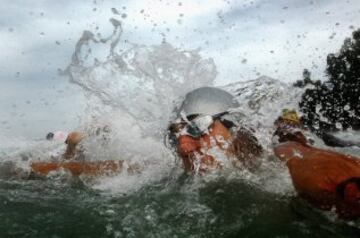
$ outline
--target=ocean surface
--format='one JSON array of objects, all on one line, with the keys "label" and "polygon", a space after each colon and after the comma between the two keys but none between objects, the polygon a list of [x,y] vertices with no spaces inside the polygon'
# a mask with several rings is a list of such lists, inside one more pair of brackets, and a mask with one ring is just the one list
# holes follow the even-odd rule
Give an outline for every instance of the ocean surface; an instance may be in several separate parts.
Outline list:
[{"label": "ocean surface", "polygon": [[210,181],[204,179],[185,176],[170,175],[158,181],[143,186],[136,191],[125,193],[109,193],[86,186],[82,182],[75,179],[20,181],[0,180],[0,206],[1,210],[0,237],[139,237],[316,237],[359,237],[359,227],[339,221],[334,221],[332,217],[315,210],[292,195],[281,194],[265,191],[260,187],[250,183],[240,177],[229,179],[220,176]]}]

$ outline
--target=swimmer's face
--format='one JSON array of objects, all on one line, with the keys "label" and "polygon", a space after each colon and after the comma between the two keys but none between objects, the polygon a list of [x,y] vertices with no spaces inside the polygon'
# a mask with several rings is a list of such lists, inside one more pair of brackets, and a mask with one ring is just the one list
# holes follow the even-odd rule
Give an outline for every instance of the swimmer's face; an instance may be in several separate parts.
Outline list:
[{"label": "swimmer's face", "polygon": [[210,148],[214,146],[219,146],[217,147],[223,148],[225,142],[229,142],[231,135],[229,130],[219,121],[215,121],[209,129],[208,133],[203,134],[201,137],[197,138],[187,135],[183,135],[179,136],[178,141],[178,150],[179,154],[185,156],[197,151],[201,149]]}]

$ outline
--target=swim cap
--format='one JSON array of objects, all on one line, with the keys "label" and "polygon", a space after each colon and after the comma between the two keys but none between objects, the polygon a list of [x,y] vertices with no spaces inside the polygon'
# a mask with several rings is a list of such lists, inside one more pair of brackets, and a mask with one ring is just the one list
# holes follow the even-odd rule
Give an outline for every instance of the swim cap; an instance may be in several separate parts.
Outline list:
[{"label": "swim cap", "polygon": [[57,141],[64,142],[65,142],[66,139],[68,135],[68,133],[61,131],[56,131],[54,134],[53,139]]},{"label": "swim cap", "polygon": [[192,115],[213,115],[219,113],[225,112],[232,108],[237,108],[240,106],[235,97],[229,93],[224,90],[218,88],[212,87],[201,87],[190,92],[186,94],[185,99],[179,109],[178,114],[179,115],[191,116]]},{"label": "swim cap", "polygon": [[295,110],[283,109],[281,117],[282,119],[292,121],[299,123],[300,123],[300,120],[298,115],[296,111]]}]

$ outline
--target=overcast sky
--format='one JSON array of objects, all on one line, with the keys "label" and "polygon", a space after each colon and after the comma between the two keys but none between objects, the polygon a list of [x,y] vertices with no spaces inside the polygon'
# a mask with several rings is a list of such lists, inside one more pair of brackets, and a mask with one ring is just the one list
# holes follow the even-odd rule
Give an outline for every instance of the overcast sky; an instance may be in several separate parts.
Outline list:
[{"label": "overcast sky", "polygon": [[108,36],[113,28],[108,19],[115,18],[123,22],[124,33],[122,40],[145,45],[159,44],[164,40],[178,48],[187,49],[201,49],[201,56],[213,58],[219,73],[215,83],[221,85],[265,75],[284,81],[293,81],[299,79],[304,68],[311,69],[315,78],[323,78],[327,53],[338,51],[345,37],[350,36],[352,31],[360,27],[360,0],[198,0],[180,0],[176,1],[154,0],[103,1],[99,0],[86,1],[82,0],[34,0],[30,1],[12,0],[1,0],[0,9],[0,133],[5,134],[16,130],[18,135],[38,135],[49,129],[63,127],[72,127],[76,124],[79,111],[82,107],[81,96],[77,88],[69,84],[67,79],[58,76],[58,69],[64,69],[69,63],[76,43],[85,29]]}]

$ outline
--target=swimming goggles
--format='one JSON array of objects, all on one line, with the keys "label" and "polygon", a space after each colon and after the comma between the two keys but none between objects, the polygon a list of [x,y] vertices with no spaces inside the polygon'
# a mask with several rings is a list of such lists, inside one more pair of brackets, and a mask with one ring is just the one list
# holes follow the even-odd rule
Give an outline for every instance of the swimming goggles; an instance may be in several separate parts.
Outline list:
[{"label": "swimming goggles", "polygon": [[230,121],[226,120],[222,120],[222,117],[230,113],[226,111],[217,114],[211,115],[190,115],[192,116],[184,117],[183,120],[185,121],[185,125],[181,131],[181,134],[185,134],[190,136],[194,138],[198,138],[207,133],[207,132],[210,127],[216,120],[220,120],[224,123],[226,127],[230,128],[235,124]]}]

